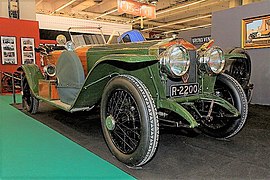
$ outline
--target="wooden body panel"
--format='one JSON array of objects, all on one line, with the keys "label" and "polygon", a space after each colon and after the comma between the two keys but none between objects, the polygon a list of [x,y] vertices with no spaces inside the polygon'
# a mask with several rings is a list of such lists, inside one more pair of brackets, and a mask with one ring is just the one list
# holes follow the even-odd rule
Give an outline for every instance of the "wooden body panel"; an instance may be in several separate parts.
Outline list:
[{"label": "wooden body panel", "polygon": [[81,47],[75,50],[76,53],[80,59],[82,64],[85,76],[86,77],[88,73],[87,66],[88,66],[87,63],[87,56],[86,54],[90,47],[88,46],[84,47]]},{"label": "wooden body panel", "polygon": [[57,50],[59,51],[54,51],[49,55],[44,57],[46,58],[45,61],[46,62],[45,65],[50,64],[56,65],[57,63],[57,61],[63,51],[61,50]]},{"label": "wooden body panel", "polygon": [[58,91],[57,90],[55,81],[49,80],[39,80],[39,96],[41,96],[41,97],[46,99],[53,100],[59,99]]}]

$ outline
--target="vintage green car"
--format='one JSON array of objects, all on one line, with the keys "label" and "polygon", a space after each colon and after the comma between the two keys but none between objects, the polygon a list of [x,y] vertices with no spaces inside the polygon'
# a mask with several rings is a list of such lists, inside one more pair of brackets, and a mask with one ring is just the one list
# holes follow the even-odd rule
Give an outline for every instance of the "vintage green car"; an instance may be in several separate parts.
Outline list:
[{"label": "vintage green car", "polygon": [[[230,76],[222,73],[225,62],[223,52],[219,47],[211,46],[209,42],[198,49],[188,42],[182,39],[169,38],[164,40],[139,42],[135,43],[91,45],[83,46],[73,49],[71,42],[67,44],[67,50],[55,51],[49,55],[43,72],[39,67],[33,64],[26,64],[22,66],[24,76],[23,81],[23,104],[28,112],[33,113],[37,112],[40,100],[72,113],[78,111],[88,111],[95,107],[100,107],[101,124],[105,140],[112,154],[120,161],[131,167],[141,166],[149,162],[154,155],[159,141],[159,126],[172,126],[182,128],[197,129],[209,136],[222,139],[229,138],[237,134],[245,124],[248,111],[248,106],[245,93],[238,82]],[[225,91],[219,88],[227,86]]]}]

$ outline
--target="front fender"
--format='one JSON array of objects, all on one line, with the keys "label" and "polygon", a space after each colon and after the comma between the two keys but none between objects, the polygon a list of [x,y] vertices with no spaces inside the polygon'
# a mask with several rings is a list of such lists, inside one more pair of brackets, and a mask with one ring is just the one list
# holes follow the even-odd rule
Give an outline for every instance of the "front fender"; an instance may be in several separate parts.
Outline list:
[{"label": "front fender", "polygon": [[101,98],[104,89],[108,81],[113,77],[119,75],[130,75],[135,77],[141,80],[146,86],[149,90],[157,104],[159,98],[165,96],[165,92],[159,75],[158,61],[156,56],[142,55],[138,55],[122,54],[120,55],[111,55],[105,56],[98,60],[95,64],[90,70],[87,76],[84,84],[74,104],[74,108],[90,106],[99,102]]},{"label": "front fender", "polygon": [[195,96],[184,97],[180,98],[176,98],[170,99],[160,100],[159,107],[157,108],[160,108],[167,109],[176,113],[182,117],[188,122],[189,122],[189,127],[192,128],[196,127],[199,125],[194,118],[188,111],[188,110],[184,108],[181,104],[183,103],[186,105],[191,107],[191,108],[195,110],[195,112],[199,113],[198,109],[195,107],[193,103],[187,104],[184,103],[188,102],[193,102],[201,100],[210,102],[212,101],[216,104],[221,106],[228,110],[234,117],[236,117],[240,116],[240,113],[232,104],[225,100],[217,96],[213,95],[206,93],[208,94],[202,94]]},{"label": "front fender", "polygon": [[39,79],[44,79],[44,77],[38,66],[35,64],[25,64],[27,65],[22,65],[21,67],[27,80],[27,81],[32,92],[35,96],[38,96],[38,85]]},{"label": "front fender", "polygon": [[182,117],[189,122],[190,125],[189,126],[190,128],[194,128],[198,126],[198,124],[192,115],[182,106],[178,103],[172,100],[166,99],[162,99],[164,100],[160,100],[159,104],[159,108],[163,108],[174,112],[181,116]]},{"label": "front fender", "polygon": [[100,63],[104,61],[119,61],[129,63],[138,63],[143,62],[158,61],[158,58],[156,56],[152,55],[146,55],[130,54],[112,54],[103,57],[99,59],[95,65],[95,66]]}]

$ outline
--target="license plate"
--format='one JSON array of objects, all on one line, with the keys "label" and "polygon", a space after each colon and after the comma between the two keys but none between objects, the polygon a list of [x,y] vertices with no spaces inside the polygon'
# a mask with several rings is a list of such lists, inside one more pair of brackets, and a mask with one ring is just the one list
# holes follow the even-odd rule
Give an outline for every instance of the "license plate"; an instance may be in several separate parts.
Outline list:
[{"label": "license plate", "polygon": [[194,95],[199,93],[199,84],[197,83],[192,83],[188,84],[174,85],[170,86],[170,97],[178,97],[185,96]]}]

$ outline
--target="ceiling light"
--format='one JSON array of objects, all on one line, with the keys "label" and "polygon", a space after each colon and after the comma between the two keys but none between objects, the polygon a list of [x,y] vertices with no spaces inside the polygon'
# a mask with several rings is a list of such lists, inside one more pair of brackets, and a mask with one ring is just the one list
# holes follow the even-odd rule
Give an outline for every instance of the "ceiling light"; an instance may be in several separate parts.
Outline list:
[{"label": "ceiling light", "polygon": [[148,0],[149,3],[156,5],[158,1],[159,0]]},{"label": "ceiling light", "polygon": [[182,23],[188,22],[201,19],[212,17],[211,13],[210,15],[207,15],[196,17],[184,19],[177,21],[173,22],[158,26],[142,30],[142,31],[146,31],[151,30],[158,28],[169,26]]},{"label": "ceiling light", "polygon": [[37,6],[42,3],[43,0],[39,0],[36,4],[36,6]]},{"label": "ceiling light", "polygon": [[50,15],[52,15],[57,12],[65,8],[70,5],[76,1],[78,0],[71,0],[71,1],[63,5],[51,13]]},{"label": "ceiling light", "polygon": [[210,24],[207,24],[203,25],[196,26],[190,27],[188,27],[177,30],[175,30],[163,32],[165,34],[177,32],[189,30],[200,28],[210,27],[212,25]]},{"label": "ceiling light", "polygon": [[165,13],[171,11],[184,8],[194,5],[207,1],[208,0],[198,0],[200,1],[196,1],[192,3],[187,4],[180,6],[178,6],[174,8],[170,8],[166,10],[166,9],[162,11],[160,11],[156,13],[157,15]]},{"label": "ceiling light", "polygon": [[[167,12],[179,9],[186,8],[190,6],[192,6],[206,1],[208,0],[200,0],[198,1],[197,1],[190,3],[182,5],[179,5],[173,8],[170,8],[156,12],[156,15],[161,15],[159,14],[167,13]],[[137,17],[139,18],[134,19],[132,23],[141,19],[141,17]],[[127,22],[130,23],[130,22],[131,21]]]},{"label": "ceiling light", "polygon": [[115,12],[119,10],[117,9],[113,9],[115,10],[112,10],[103,14],[101,14],[101,15],[94,18],[95,19],[97,19],[107,15]]}]

